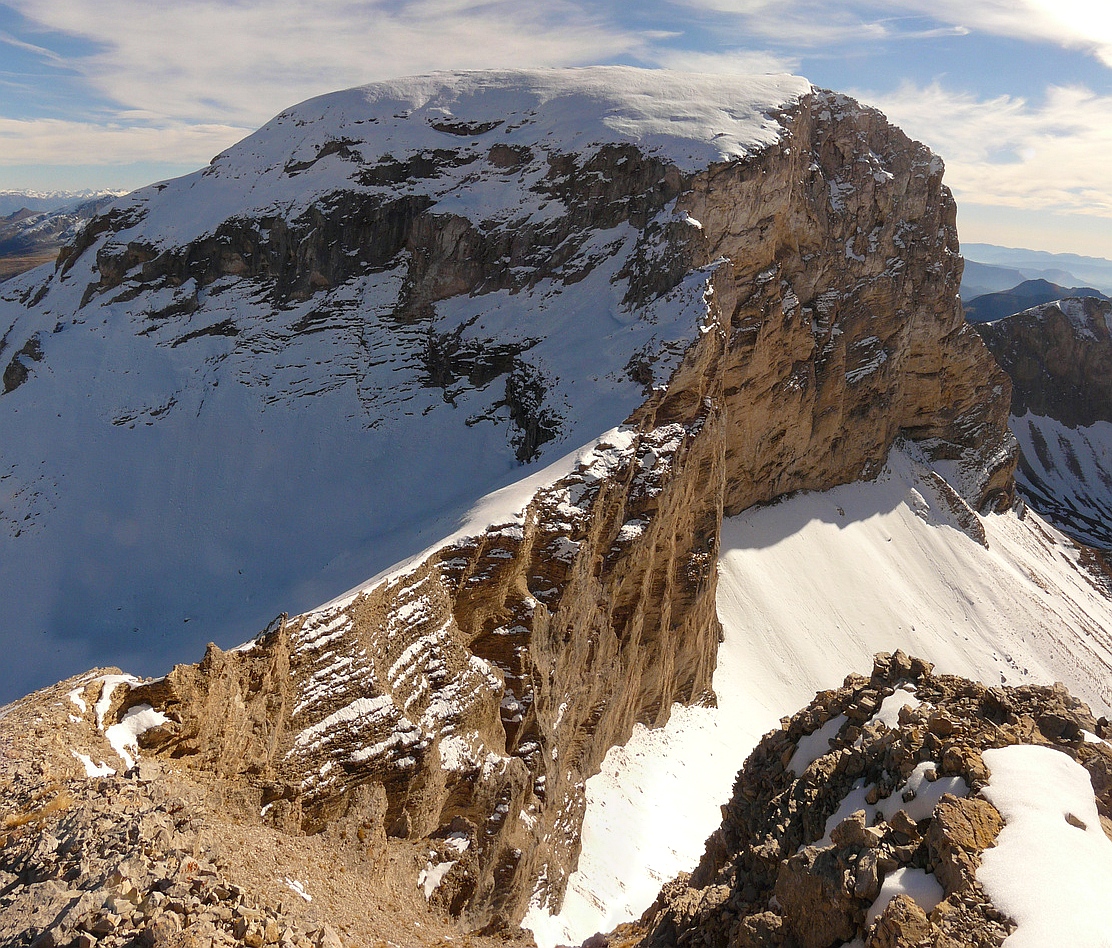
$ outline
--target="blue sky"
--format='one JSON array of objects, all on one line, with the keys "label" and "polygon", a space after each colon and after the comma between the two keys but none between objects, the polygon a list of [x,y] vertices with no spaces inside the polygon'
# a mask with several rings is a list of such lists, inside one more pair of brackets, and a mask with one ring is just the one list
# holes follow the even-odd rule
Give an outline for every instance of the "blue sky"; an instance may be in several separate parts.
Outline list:
[{"label": "blue sky", "polygon": [[171,4],[132,0],[10,0],[0,3],[0,189],[132,187],[192,170],[287,106],[317,94],[376,80],[440,69],[614,63],[708,71],[792,71],[882,108],[892,120],[944,156],[948,182],[958,198],[961,239],[1112,258],[1112,2],[1105,0],[849,0],[840,3],[803,0],[463,0],[176,0]]}]

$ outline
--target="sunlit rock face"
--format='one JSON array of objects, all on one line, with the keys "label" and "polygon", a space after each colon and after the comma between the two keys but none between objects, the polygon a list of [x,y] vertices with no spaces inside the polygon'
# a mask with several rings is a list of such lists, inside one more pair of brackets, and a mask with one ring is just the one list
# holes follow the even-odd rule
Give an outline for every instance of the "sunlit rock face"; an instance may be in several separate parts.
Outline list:
[{"label": "sunlit rock face", "polygon": [[[80,657],[78,631],[105,645],[103,658],[158,672],[211,638],[230,646],[281,613],[249,648],[221,651],[112,699],[112,716],[144,703],[166,719],[139,739],[144,754],[222,781],[244,816],[285,832],[313,834],[347,819],[388,850],[425,843],[447,863],[429,900],[476,925],[520,920],[530,898],[556,906],[577,859],[585,780],[637,722],[663,724],[673,702],[709,701],[719,633],[715,572],[721,516],[791,493],[875,476],[897,436],[917,440],[974,508],[1009,504],[1015,444],[1006,427],[1009,384],[960,314],[955,209],[939,160],[872,110],[793,78],[716,79],[603,68],[598,70],[441,76],[340,92],[290,109],[195,175],[139,191],[96,219],[50,271],[7,283],[0,298],[12,384],[0,401],[8,474],[0,581],[25,593],[8,618],[23,636],[45,630]],[[448,837],[469,842],[454,858],[443,843]]]}]

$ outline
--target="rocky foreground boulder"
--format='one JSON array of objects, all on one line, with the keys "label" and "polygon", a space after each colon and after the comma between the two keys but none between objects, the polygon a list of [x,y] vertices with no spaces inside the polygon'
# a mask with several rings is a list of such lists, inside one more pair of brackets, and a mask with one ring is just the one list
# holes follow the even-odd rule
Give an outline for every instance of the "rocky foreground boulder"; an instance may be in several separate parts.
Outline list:
[{"label": "rocky foreground boulder", "polygon": [[[850,675],[840,689],[819,693],[812,703],[763,739],[738,774],[733,794],[696,870],[666,885],[639,923],[595,939],[595,943],[617,945],[818,948],[848,944],[877,948],[998,946],[1016,929],[1016,919],[995,903],[981,866],[1009,822],[992,801],[1009,810],[992,784],[995,749],[1024,745],[1054,749],[1078,764],[1090,781],[1096,807],[1082,819],[1064,800],[1048,802],[1075,831],[1097,833],[1107,850],[1112,831],[1112,727],[1061,686],[988,687],[965,679],[933,673],[930,663],[898,653],[878,655],[871,676]],[[1057,924],[1065,933],[1071,914],[1084,911],[1084,896],[1062,889]],[[1007,870],[1021,875],[1030,868],[1016,863]]]},{"label": "rocky foreground boulder", "polygon": [[[1002,831],[1023,829],[996,772],[1001,747],[1053,753],[1082,775],[1088,801],[1050,795],[1044,802],[1062,829],[1112,853],[1112,726],[1059,686],[992,687],[934,672],[929,662],[899,653],[878,655],[871,676],[851,675],[840,689],[826,691],[764,738],[746,762],[698,867],[668,884],[639,922],[587,941],[594,948],[687,946],[806,948],[847,945],[883,948],[998,946],[1016,929],[1016,917],[999,903],[999,876],[1028,871],[1024,865],[987,865],[1003,849]],[[464,820],[440,838],[398,851],[372,823],[340,819],[315,837],[284,833],[244,816],[233,784],[205,782],[181,768],[140,759],[118,774],[97,753],[95,706],[79,707],[95,679],[69,681],[7,709],[0,753],[0,944],[47,948],[265,946],[320,948],[450,945],[466,931],[426,898],[438,888],[447,856],[474,871],[473,830]],[[495,926],[466,934],[465,945],[532,945],[528,932]],[[1068,911],[1092,915],[1092,906],[1063,879],[1059,901]],[[107,739],[129,746],[118,730]],[[408,873],[423,866],[416,887]]]}]

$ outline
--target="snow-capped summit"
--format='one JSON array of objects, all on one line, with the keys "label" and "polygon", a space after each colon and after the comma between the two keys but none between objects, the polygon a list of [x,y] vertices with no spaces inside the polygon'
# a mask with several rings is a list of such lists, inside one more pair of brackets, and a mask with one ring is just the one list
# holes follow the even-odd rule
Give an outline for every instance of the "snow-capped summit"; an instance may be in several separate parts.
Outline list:
[{"label": "snow-capped summit", "polygon": [[[0,288],[3,528],[0,562],[12,692],[75,665],[116,661],[154,681],[97,669],[3,710],[4,721],[39,721],[18,744],[67,782],[107,778],[107,770],[158,765],[217,800],[232,822],[266,844],[327,834],[330,860],[350,876],[286,880],[322,914],[352,912],[342,890],[400,892],[425,916],[498,932],[526,918],[547,945],[613,911],[637,914],[659,885],[712,826],[755,727],[856,666],[871,643],[906,637],[981,676],[1060,676],[1098,709],[1107,703],[1109,605],[1102,576],[1078,547],[1014,508],[1015,441],[1007,428],[1008,382],[960,311],[956,210],[938,158],[858,102],[789,77],[726,79],[607,69],[433,76],[347,91],[292,108],[199,173],[126,196],[92,221],[57,262]],[[695,815],[662,831],[644,819],[670,783]],[[620,896],[602,895],[598,873],[628,852]]]}]

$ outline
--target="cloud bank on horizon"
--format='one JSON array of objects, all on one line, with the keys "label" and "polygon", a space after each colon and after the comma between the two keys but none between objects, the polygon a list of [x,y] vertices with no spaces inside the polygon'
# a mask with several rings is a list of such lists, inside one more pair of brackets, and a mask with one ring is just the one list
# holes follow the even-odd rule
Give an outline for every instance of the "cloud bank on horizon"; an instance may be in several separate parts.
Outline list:
[{"label": "cloud bank on horizon", "polygon": [[611,0],[353,0],[181,0],[169,5],[131,0],[5,0],[0,3],[0,188],[132,187],[192,170],[287,106],[317,94],[381,79],[445,69],[620,63],[713,72],[796,72],[882,108],[893,121],[943,155],[960,208],[963,239],[1112,257],[1112,178],[1106,173],[1112,144],[1112,5],[1096,0],[653,0],[634,5]]}]

